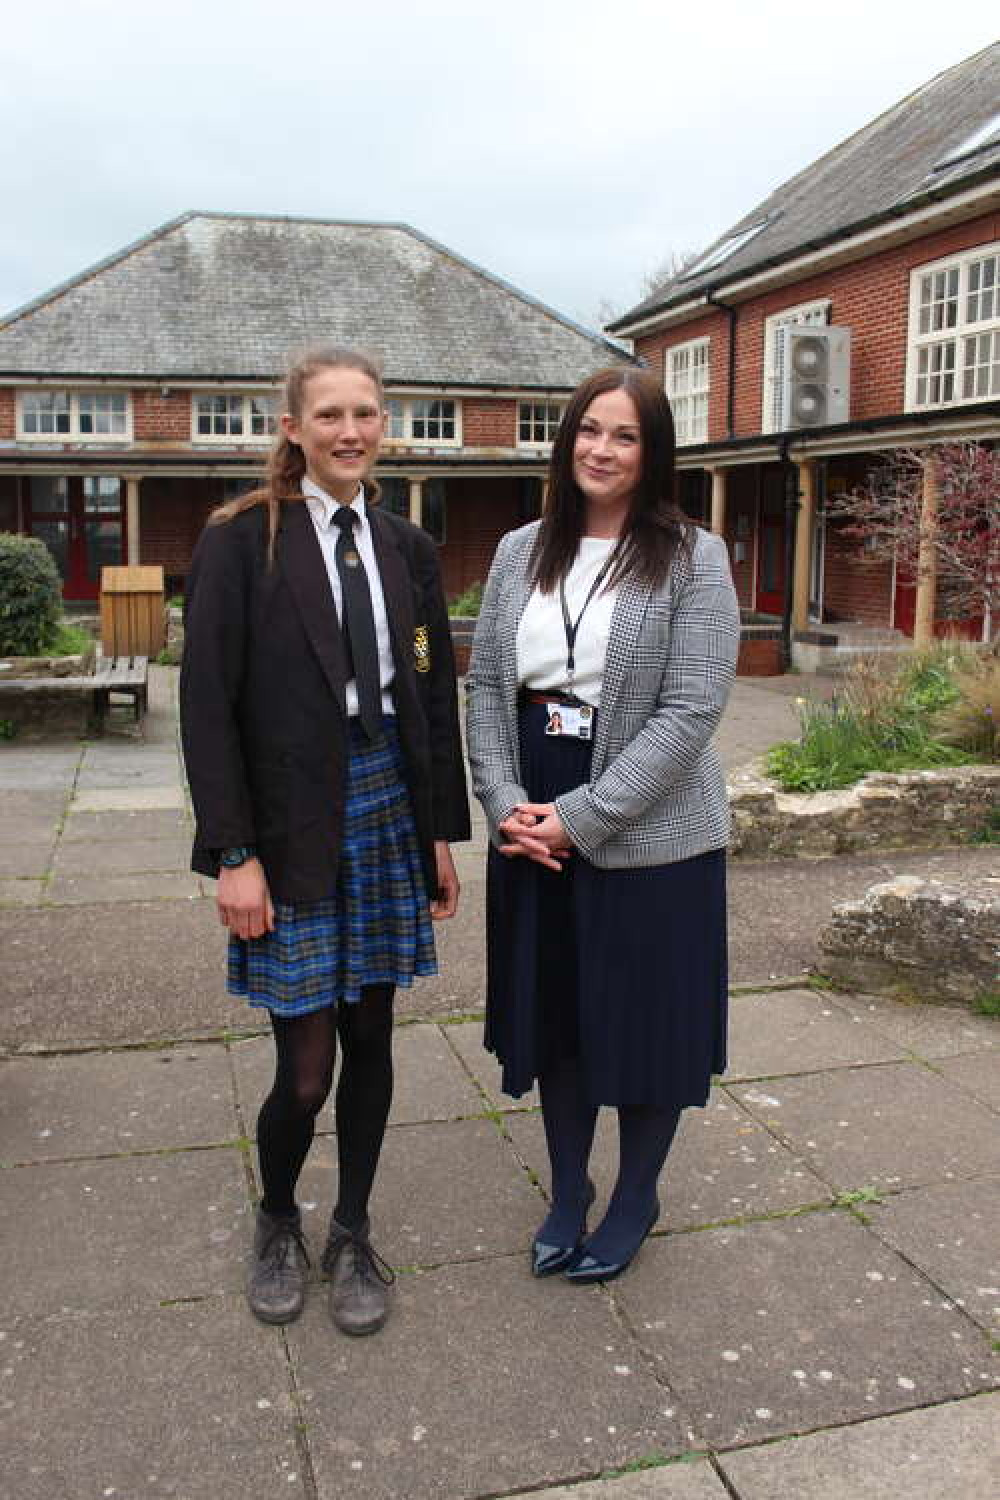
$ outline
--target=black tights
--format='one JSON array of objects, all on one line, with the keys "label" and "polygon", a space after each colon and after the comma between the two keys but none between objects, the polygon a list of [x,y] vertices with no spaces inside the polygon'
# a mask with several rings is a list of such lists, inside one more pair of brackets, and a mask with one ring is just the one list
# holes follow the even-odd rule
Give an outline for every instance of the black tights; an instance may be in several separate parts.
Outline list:
[{"label": "black tights", "polygon": [[332,1088],[338,1033],[343,1056],[335,1103],[339,1177],[335,1219],[346,1228],[358,1228],[365,1218],[392,1097],[393,1077],[391,1046],[394,987],[386,985],[365,987],[360,1002],[335,1006],[300,1016],[284,1018],[271,1013],[276,1049],[275,1082],[261,1109],[256,1130],[263,1191],[262,1209],[273,1216],[294,1213],[296,1182],[313,1139],[316,1117]]}]

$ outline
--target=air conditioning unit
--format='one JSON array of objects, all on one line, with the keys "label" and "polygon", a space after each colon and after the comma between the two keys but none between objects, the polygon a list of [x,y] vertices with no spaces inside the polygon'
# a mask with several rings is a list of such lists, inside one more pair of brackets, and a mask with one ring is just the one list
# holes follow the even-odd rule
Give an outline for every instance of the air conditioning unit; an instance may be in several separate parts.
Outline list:
[{"label": "air conditioning unit", "polygon": [[845,327],[796,324],[778,325],[775,331],[775,369],[778,394],[778,430],[784,432],[833,425],[849,421],[850,369],[850,329]]}]

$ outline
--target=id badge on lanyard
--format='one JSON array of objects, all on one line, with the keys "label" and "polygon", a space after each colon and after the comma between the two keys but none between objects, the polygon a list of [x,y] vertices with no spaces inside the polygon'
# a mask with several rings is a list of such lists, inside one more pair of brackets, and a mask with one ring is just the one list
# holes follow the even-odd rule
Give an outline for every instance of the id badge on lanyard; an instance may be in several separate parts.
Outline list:
[{"label": "id badge on lanyard", "polygon": [[566,737],[588,741],[592,738],[594,709],[575,697],[575,643],[583,616],[607,575],[615,557],[612,550],[594,580],[575,621],[571,619],[566,596],[564,579],[560,579],[559,589],[562,614],[567,646],[566,671],[567,691],[570,702],[550,702],[546,704],[548,717],[545,729],[546,735]]},{"label": "id badge on lanyard", "polygon": [[544,731],[547,736],[568,737],[580,740],[591,740],[594,709],[587,703],[569,703],[562,701],[552,701],[546,703],[547,720]]}]

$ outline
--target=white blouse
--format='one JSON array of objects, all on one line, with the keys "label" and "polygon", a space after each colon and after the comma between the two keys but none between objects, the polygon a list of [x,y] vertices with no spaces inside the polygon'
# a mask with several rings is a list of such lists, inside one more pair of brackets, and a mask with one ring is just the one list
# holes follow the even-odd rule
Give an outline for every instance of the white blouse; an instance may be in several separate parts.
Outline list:
[{"label": "white blouse", "polygon": [[[517,676],[519,686],[536,691],[567,691],[567,642],[558,587],[548,595],[534,588],[519,622],[517,637]],[[618,587],[607,590],[602,585],[584,611],[575,642],[575,694],[585,702],[599,708],[602,681],[611,618]],[[565,580],[565,592],[571,623],[576,621],[594,581],[616,543],[613,539],[583,537],[573,564]]]}]

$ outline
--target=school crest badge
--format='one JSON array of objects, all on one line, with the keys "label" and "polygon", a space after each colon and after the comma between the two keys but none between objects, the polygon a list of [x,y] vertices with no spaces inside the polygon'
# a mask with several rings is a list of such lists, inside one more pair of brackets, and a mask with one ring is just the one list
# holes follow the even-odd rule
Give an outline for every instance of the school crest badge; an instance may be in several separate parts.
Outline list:
[{"label": "school crest badge", "polygon": [[424,625],[419,625],[415,628],[414,637],[415,671],[425,673],[430,670],[431,662],[428,628]]}]

